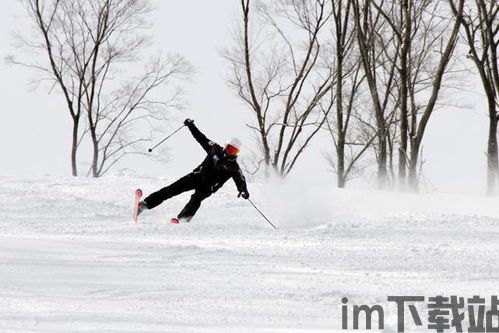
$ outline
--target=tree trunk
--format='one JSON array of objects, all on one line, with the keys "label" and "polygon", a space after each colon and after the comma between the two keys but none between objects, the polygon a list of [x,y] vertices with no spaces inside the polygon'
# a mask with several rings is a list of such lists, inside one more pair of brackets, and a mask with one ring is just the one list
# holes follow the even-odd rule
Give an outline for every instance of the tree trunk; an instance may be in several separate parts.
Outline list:
[{"label": "tree trunk", "polygon": [[409,166],[409,174],[408,181],[410,190],[417,192],[419,191],[419,184],[418,173],[417,168],[419,160],[420,142],[416,139],[412,140],[411,141],[411,148]]},{"label": "tree trunk", "polygon": [[78,140],[79,118],[80,117],[73,117],[73,124],[72,137],[71,156],[71,160],[72,176],[76,177],[77,175],[78,177],[77,162],[77,156]]},{"label": "tree trunk", "polygon": [[[345,141],[346,129],[344,129],[343,104],[343,51],[342,36],[338,35],[336,43],[336,60],[337,64],[336,81],[336,116],[338,137],[337,144],[337,186],[340,188],[344,188],[346,184],[345,169],[345,160],[344,156],[345,150]],[[342,16],[341,15],[341,3],[337,13],[341,23]]]},{"label": "tree trunk", "polygon": [[337,178],[337,184],[338,188],[342,188],[342,189],[346,187],[346,178],[344,174],[342,174],[338,173]]},{"label": "tree trunk", "polygon": [[387,177],[388,173],[387,172],[387,145],[386,134],[383,130],[379,135],[379,149],[378,172],[378,181],[379,187],[384,190],[387,186]]},{"label": "tree trunk", "polygon": [[403,44],[401,54],[400,77],[401,87],[400,92],[401,96],[400,119],[400,136],[399,161],[399,182],[400,186],[405,187],[406,181],[407,157],[408,135],[408,56],[411,40],[410,41],[411,32],[411,21],[408,0],[404,0],[401,4],[402,9],[401,12],[404,17],[404,37],[402,42]]},{"label": "tree trunk", "polygon": [[340,188],[344,188],[346,185],[345,162],[344,154],[345,146],[345,142],[344,138],[342,134],[340,134],[340,137],[338,141],[337,152],[337,186]]},{"label": "tree trunk", "polygon": [[487,195],[494,195],[496,191],[496,180],[498,175],[499,169],[498,155],[497,134],[498,121],[495,109],[494,100],[489,101],[489,133],[488,138],[487,161]]},{"label": "tree trunk", "polygon": [[91,135],[92,139],[93,149],[92,170],[92,175],[95,179],[96,178],[100,177],[100,174],[98,166],[99,152],[99,147],[95,130],[91,130]]}]

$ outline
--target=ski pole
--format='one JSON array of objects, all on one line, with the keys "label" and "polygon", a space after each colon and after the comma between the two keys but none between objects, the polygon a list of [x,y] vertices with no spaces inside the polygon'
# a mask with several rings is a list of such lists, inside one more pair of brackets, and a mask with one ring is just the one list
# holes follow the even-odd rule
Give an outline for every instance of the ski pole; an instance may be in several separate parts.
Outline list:
[{"label": "ski pole", "polygon": [[148,151],[149,153],[153,151],[156,148],[167,140],[179,131],[184,127],[186,126],[184,125],[183,125],[176,130],[170,134],[157,144],[153,147],[148,149]]},{"label": "ski pole", "polygon": [[260,214],[276,231],[277,229],[277,227],[262,213],[260,209],[258,209],[258,207],[251,201],[252,200],[248,198],[247,200],[248,200],[251,204]]}]

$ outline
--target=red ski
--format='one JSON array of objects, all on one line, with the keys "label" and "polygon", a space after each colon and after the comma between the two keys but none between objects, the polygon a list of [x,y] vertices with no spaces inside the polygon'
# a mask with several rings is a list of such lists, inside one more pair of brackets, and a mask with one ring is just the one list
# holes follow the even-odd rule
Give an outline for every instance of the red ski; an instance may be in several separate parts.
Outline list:
[{"label": "red ski", "polygon": [[137,189],[136,191],[135,189],[135,200],[133,208],[133,213],[132,217],[134,222],[137,223],[138,223],[138,217],[139,203],[143,193],[141,189]]}]

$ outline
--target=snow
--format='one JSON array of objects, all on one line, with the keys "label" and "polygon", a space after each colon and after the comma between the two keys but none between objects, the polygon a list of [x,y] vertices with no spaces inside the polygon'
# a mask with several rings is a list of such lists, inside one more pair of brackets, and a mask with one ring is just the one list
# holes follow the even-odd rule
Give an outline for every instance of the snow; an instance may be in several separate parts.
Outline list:
[{"label": "snow", "polygon": [[[496,198],[435,194],[416,195],[392,192],[337,190],[316,184],[292,183],[250,184],[252,199],[280,229],[275,232],[245,200],[237,199],[234,186],[229,184],[206,201],[191,224],[172,225],[167,223],[183,206],[188,199],[187,194],[172,199],[156,209],[141,216],[140,224],[132,224],[130,215],[134,189],[140,185],[146,194],[169,183],[170,179],[121,175],[97,179],[38,177],[0,177],[0,332],[341,332],[341,297],[348,297],[352,304],[387,304],[388,295],[475,295],[488,296],[496,290],[499,271],[498,261],[499,209]],[[393,316],[385,318],[386,332],[396,332]]]}]

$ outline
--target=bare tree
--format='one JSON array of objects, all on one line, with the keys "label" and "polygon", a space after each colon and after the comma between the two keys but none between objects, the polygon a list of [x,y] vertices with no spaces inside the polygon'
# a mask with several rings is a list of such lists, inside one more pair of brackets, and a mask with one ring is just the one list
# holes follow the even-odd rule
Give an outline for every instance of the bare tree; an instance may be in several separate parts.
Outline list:
[{"label": "bare tree", "polygon": [[[326,32],[326,25],[331,15],[331,9],[326,0],[305,1],[301,0],[279,0],[267,3],[259,2],[257,7],[249,0],[241,0],[242,18],[242,33],[233,49],[225,53],[233,69],[229,83],[239,96],[249,107],[256,119],[256,126],[250,126],[258,135],[262,150],[262,156],[266,166],[270,166],[281,175],[285,176],[290,172],[299,158],[325,121],[333,105],[331,90],[335,84],[333,69],[327,49],[321,42],[321,35]],[[250,24],[257,26],[265,34],[264,39],[256,43],[252,38]],[[257,19],[252,19],[252,15],[255,10]]]},{"label": "bare tree", "polygon": [[[436,3],[425,22],[424,16],[420,21],[422,28],[422,35],[420,40],[424,41],[420,49],[410,51],[417,60],[411,60],[411,69],[418,68],[419,72],[413,70],[411,74],[413,79],[404,84],[409,84],[409,91],[412,107],[409,136],[410,140],[409,173],[409,185],[413,191],[417,191],[419,182],[418,171],[419,160],[421,152],[421,146],[427,125],[434,110],[442,87],[443,78],[446,73],[457,43],[461,23],[460,20],[452,20],[445,15],[446,12],[442,9],[440,5],[444,1],[436,0]],[[425,102],[421,108],[421,113],[416,102],[416,94],[421,91],[429,89],[429,97],[425,98]],[[459,0],[457,8],[458,16],[462,14],[464,4],[464,0]],[[435,66],[428,66],[431,62]],[[434,50],[430,54],[428,50]],[[425,70],[419,70],[424,66]],[[416,87],[422,87],[420,90]]]},{"label": "bare tree", "polygon": [[[344,188],[348,181],[362,175],[364,170],[371,166],[371,163],[361,162],[372,148],[373,144],[377,137],[377,132],[371,125],[367,126],[365,122],[359,119],[370,111],[353,103],[346,106],[345,116],[350,119],[346,128],[348,130],[341,133],[338,132],[338,126],[335,126],[334,122],[326,121],[327,128],[334,142],[334,154],[326,154],[326,158],[337,176],[337,187]],[[343,137],[343,146],[342,149],[338,143],[339,137]],[[349,97],[349,102],[353,100]]]},{"label": "bare tree", "polygon": [[362,65],[369,90],[372,104],[376,127],[377,146],[375,150],[378,163],[378,183],[381,188],[386,187],[388,179],[387,166],[389,154],[389,139],[390,127],[393,122],[396,107],[398,103],[398,97],[394,89],[397,81],[397,73],[395,67],[391,65],[399,56],[399,46],[394,36],[386,33],[387,25],[380,12],[375,10],[374,2],[370,0],[352,0],[352,5],[354,16],[357,41]]},{"label": "bare tree", "polygon": [[[444,0],[424,0],[420,1],[410,0],[394,1],[388,0],[380,1],[364,0],[361,7],[359,1],[354,1],[354,11],[357,21],[357,34],[368,85],[371,93],[378,129],[379,146],[378,151],[380,162],[386,164],[385,159],[389,160],[389,171],[393,168],[394,145],[399,144],[398,156],[399,184],[404,185],[408,169],[409,184],[413,190],[418,190],[418,161],[421,151],[421,145],[425,130],[440,94],[444,74],[448,72],[449,64],[456,44],[460,23],[445,15],[447,8],[443,8]],[[377,82],[381,77],[389,77],[384,85]],[[392,104],[392,113],[387,113],[385,108]],[[388,126],[394,123],[400,124],[398,128]],[[385,168],[380,165],[379,172],[383,172]],[[462,8],[463,0],[458,7]]]},{"label": "bare tree", "polygon": [[[412,10],[414,1],[410,0],[393,1],[389,6],[384,7],[374,4],[383,17],[388,23],[397,41],[397,46],[401,46],[398,56],[398,63],[393,64],[398,69],[399,79],[400,111],[400,133],[399,131],[400,143],[398,164],[399,176],[399,183],[405,182],[406,172],[408,137],[408,85],[410,64],[409,57],[413,35],[412,30],[413,21],[416,17]],[[393,140],[389,140],[392,154],[393,156]]]},{"label": "bare tree", "polygon": [[[167,97],[153,98],[153,92],[159,87],[171,86],[177,79],[184,79],[188,73],[190,68],[186,61],[179,56],[151,60],[144,73],[132,73],[133,79],[126,79],[124,73],[133,71],[127,65],[137,62],[139,54],[147,45],[146,31],[148,27],[145,20],[150,10],[150,0],[52,0],[48,1],[32,0],[22,0],[25,4],[30,17],[33,21],[38,35],[31,40],[23,39],[23,46],[36,51],[45,51],[47,62],[18,61],[12,58],[13,63],[22,64],[43,72],[46,76],[62,93],[73,122],[71,158],[72,172],[74,176],[78,175],[77,160],[77,152],[79,145],[89,136],[93,151],[90,173],[95,177],[102,175],[121,158],[132,152],[134,145],[144,140],[132,138],[131,131],[138,123],[158,116],[171,106],[178,106],[179,89],[175,88],[166,92]],[[86,118],[82,125],[82,115]]]},{"label": "bare tree", "polygon": [[499,34],[499,2],[492,0],[474,0],[469,2],[464,12],[460,13],[459,3],[455,4],[455,0],[449,0],[453,13],[456,18],[463,26],[464,32],[469,50],[468,56],[473,62],[479,74],[488,104],[488,110],[489,126],[487,152],[487,194],[492,195],[495,193],[499,167],[497,135],[499,116],[499,65],[498,56]]},{"label": "bare tree", "polygon": [[[387,138],[389,154],[389,169],[393,173],[393,167],[394,147],[398,142],[398,173],[399,185],[405,186],[408,157],[409,124],[410,102],[409,96],[410,94],[411,82],[415,82],[412,77],[413,66],[417,65],[421,68],[422,63],[414,64],[412,57],[416,53],[413,47],[416,43],[417,31],[421,26],[425,26],[422,21],[423,14],[432,0],[413,1],[415,0],[402,0],[400,1],[383,1],[378,3],[372,2],[374,8],[376,13],[381,16],[381,20],[386,23],[387,28],[385,32],[388,36],[392,37],[393,47],[398,49],[393,58],[388,58],[391,67],[396,69],[398,74],[395,78],[397,85],[392,88],[397,89],[398,113],[398,122],[399,128],[393,128],[388,134]],[[428,59],[417,59],[421,61]]]},{"label": "bare tree", "polygon": [[[335,119],[335,126],[333,126],[327,121],[328,128],[333,139],[336,153],[336,160],[334,168],[337,175],[337,184],[339,188],[345,187],[349,174],[353,168],[354,162],[359,158],[356,156],[351,158],[346,166],[345,148],[349,144],[347,140],[351,118],[358,90],[363,78],[360,72],[360,64],[357,57],[353,56],[354,48],[354,27],[351,21],[351,0],[331,0],[333,25],[333,37],[335,44],[335,70],[334,72],[336,84],[334,93],[334,97],[336,106]],[[345,94],[344,90],[348,89],[346,81],[351,78],[349,90],[349,94]]]},{"label": "bare tree", "polygon": [[[101,93],[112,78],[108,72],[95,78],[96,92],[94,96],[87,94],[87,114],[90,134],[93,150],[92,164],[89,171],[95,178],[104,174],[124,157],[130,154],[142,154],[143,149],[136,149],[139,143],[150,140],[134,132],[134,128],[139,127],[141,123],[158,120],[164,120],[167,115],[164,111],[172,108],[177,109],[182,108],[182,89],[174,86],[167,90],[172,81],[183,80],[191,72],[190,65],[182,58],[176,55],[165,59],[157,58],[147,65],[143,72],[138,77],[123,82],[120,87],[108,95]],[[161,97],[153,96],[153,91],[162,86]]]}]

